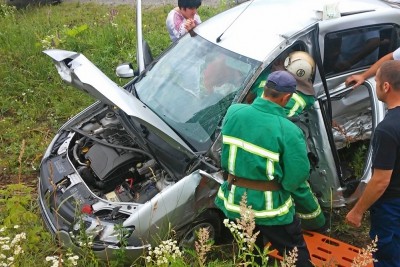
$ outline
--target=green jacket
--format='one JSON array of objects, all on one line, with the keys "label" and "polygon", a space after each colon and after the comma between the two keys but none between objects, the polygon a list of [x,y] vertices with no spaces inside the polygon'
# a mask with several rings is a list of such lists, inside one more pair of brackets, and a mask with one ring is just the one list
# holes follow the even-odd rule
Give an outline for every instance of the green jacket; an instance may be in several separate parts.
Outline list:
[{"label": "green jacket", "polygon": [[280,106],[263,98],[256,98],[252,105],[240,104],[232,105],[228,110],[222,127],[223,142],[221,160],[222,168],[226,171],[237,176],[254,180],[276,180],[282,185],[282,189],[278,191],[260,191],[234,186],[230,186],[225,181],[221,186],[215,201],[216,205],[231,219],[240,217],[240,209],[239,204],[244,193],[247,193],[247,205],[252,207],[255,214],[256,225],[282,225],[291,223],[295,212],[291,193],[296,191],[300,186],[304,186],[309,175],[310,166],[307,154],[306,146],[302,132],[298,127],[287,119],[284,109]]},{"label": "green jacket", "polygon": [[[295,192],[291,194],[296,206],[296,213],[300,217],[303,229],[314,230],[320,228],[325,224],[325,217],[321,210],[321,208],[308,183],[305,183]],[[303,111],[311,108],[315,101],[315,97],[311,95],[307,95],[297,90],[292,96],[284,108],[285,112],[288,117],[296,116],[300,115]],[[258,97],[262,97],[263,92],[266,81],[266,77],[269,75],[269,71],[264,75],[260,75],[251,89],[251,92]]]},{"label": "green jacket", "polygon": [[[296,91],[288,102],[284,108],[286,113],[288,117],[291,117],[295,115],[297,116],[301,114],[303,110],[307,110],[311,108],[313,105],[315,101],[315,97],[311,95],[307,95],[299,91]],[[263,93],[264,87],[266,83],[266,78],[262,75],[260,75],[260,76],[256,81],[250,90],[250,92],[256,96],[257,97],[261,97]]]}]

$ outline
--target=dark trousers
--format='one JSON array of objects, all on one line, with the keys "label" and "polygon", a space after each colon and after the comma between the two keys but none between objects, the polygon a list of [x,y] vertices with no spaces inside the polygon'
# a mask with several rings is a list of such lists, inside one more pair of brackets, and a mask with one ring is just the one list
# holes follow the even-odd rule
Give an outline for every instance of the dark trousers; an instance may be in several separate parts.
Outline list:
[{"label": "dark trousers", "polygon": [[269,240],[273,250],[273,248],[277,249],[282,256],[286,254],[286,255],[296,247],[298,251],[298,255],[296,263],[296,266],[303,267],[314,266],[311,262],[310,255],[302,233],[301,227],[300,220],[297,216],[294,216],[293,223],[286,225],[277,225],[271,226],[257,225],[255,232],[260,231],[260,233],[257,238],[256,244],[259,248],[263,248]]},{"label": "dark trousers", "polygon": [[378,261],[373,263],[375,267],[400,267],[400,198],[394,198],[396,199],[379,200],[372,205],[370,209],[370,217],[371,223],[370,236],[373,240],[377,235],[378,237],[377,250],[372,257]]}]

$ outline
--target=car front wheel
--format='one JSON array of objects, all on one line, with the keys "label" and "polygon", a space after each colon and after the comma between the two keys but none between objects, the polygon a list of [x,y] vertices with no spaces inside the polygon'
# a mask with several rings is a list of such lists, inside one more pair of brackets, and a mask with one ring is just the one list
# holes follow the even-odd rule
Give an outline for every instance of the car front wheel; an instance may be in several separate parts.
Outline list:
[{"label": "car front wheel", "polygon": [[207,211],[199,216],[186,230],[180,239],[179,246],[183,248],[194,249],[195,247],[195,243],[198,239],[198,233],[201,228],[207,228],[209,235],[209,240],[213,239],[216,242],[218,242],[220,237],[221,231],[221,223],[222,221],[220,216],[217,212],[213,211]]}]

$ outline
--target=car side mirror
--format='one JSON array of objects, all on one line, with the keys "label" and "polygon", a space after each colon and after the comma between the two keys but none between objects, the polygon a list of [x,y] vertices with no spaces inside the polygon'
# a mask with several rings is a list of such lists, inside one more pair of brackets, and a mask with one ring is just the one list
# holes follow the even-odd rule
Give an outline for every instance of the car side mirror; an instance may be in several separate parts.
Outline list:
[{"label": "car side mirror", "polygon": [[122,63],[116,67],[116,75],[121,78],[131,78],[135,76],[135,72],[133,68],[131,63]]},{"label": "car side mirror", "polygon": [[[123,63],[119,65],[118,65],[116,69],[116,75],[121,78],[131,78],[140,74],[138,70],[134,70],[132,64],[130,63]],[[144,67],[146,68],[153,60],[154,59],[152,55],[150,47],[147,42],[144,39],[142,43],[143,45],[143,53]],[[137,59],[140,56],[136,55]]]}]

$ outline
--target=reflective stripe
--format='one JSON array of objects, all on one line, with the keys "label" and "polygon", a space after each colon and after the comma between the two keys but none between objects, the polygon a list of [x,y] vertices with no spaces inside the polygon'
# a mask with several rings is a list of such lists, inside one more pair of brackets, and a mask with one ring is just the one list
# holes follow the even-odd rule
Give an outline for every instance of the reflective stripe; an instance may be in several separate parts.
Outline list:
[{"label": "reflective stripe", "polygon": [[[293,205],[291,196],[289,197],[284,204],[279,207],[275,209],[267,210],[262,210],[258,211],[256,210],[252,210],[254,213],[256,218],[264,218],[280,216],[287,214],[292,206]],[[218,193],[218,197],[222,200],[224,201],[224,205],[226,209],[226,210],[240,214],[240,205],[235,205],[237,204],[231,203],[226,199],[222,190],[220,186]]]},{"label": "reflective stripe", "polygon": [[292,117],[299,108],[299,106],[297,102],[296,102],[292,108],[289,112],[287,116],[290,117]]},{"label": "reflective stripe", "polygon": [[294,115],[297,110],[301,107],[303,109],[305,108],[306,104],[306,103],[302,97],[295,93],[292,96],[292,97],[295,102],[294,106],[293,106],[288,115],[288,117],[290,117]]},{"label": "reflective stripe", "polygon": [[306,214],[302,213],[295,212],[298,214],[299,218],[304,219],[313,219],[319,216],[317,215],[320,215],[321,211],[321,210],[320,206],[318,206],[317,210],[314,211],[314,212]]},{"label": "reflective stripe", "polygon": [[[266,175],[267,179],[272,180],[274,179],[274,170],[275,172],[274,163],[275,161],[279,161],[279,153],[272,152],[263,148],[242,140],[240,139],[224,135],[223,136],[223,143],[229,145],[228,169],[231,174],[235,175],[235,166],[237,151],[238,147],[246,151],[259,156],[266,158]],[[233,197],[235,188],[232,184],[228,200],[224,199],[225,206],[229,211],[228,206],[235,207]],[[266,200],[265,207],[267,211],[273,210],[273,201],[271,192],[266,192],[265,199]]]},{"label": "reflective stripe", "polygon": [[274,179],[274,175],[273,175],[275,170],[274,167],[274,162],[270,160],[267,160],[267,164],[266,168],[267,176],[269,179],[269,180],[273,180]]},{"label": "reflective stripe", "polygon": [[314,212],[308,213],[301,213],[295,212],[298,214],[299,218],[304,219],[313,219],[319,216],[322,211],[321,212],[321,208],[316,197],[313,194],[313,198],[317,206],[317,208]]},{"label": "reflective stripe", "polygon": [[235,185],[231,185],[231,187],[228,198],[228,202],[232,204],[234,203],[234,195],[236,187]]},{"label": "reflective stripe", "polygon": [[295,93],[292,96],[292,97],[296,102],[297,103],[303,108],[306,106],[306,103],[302,97]]},{"label": "reflective stripe", "polygon": [[230,146],[228,162],[228,166],[229,172],[230,173],[234,175],[235,175],[235,165],[237,150],[237,146]]},{"label": "reflective stripe", "polygon": [[279,162],[279,153],[276,153],[263,148],[250,143],[237,138],[224,135],[223,138],[223,143],[238,147],[253,154],[255,154],[262,157],[267,158],[275,162]]},{"label": "reflective stripe", "polygon": [[273,209],[273,205],[272,192],[270,191],[265,191],[264,195],[265,193],[266,205],[266,210],[271,210]]}]

